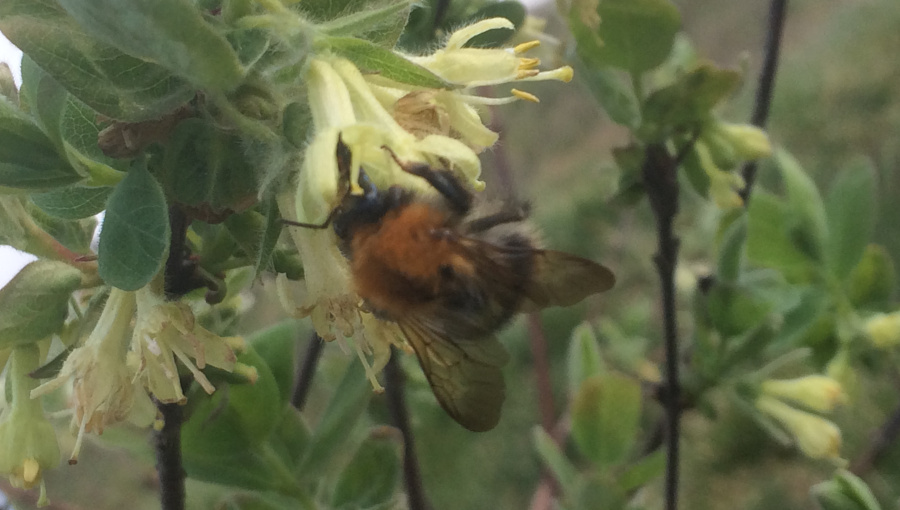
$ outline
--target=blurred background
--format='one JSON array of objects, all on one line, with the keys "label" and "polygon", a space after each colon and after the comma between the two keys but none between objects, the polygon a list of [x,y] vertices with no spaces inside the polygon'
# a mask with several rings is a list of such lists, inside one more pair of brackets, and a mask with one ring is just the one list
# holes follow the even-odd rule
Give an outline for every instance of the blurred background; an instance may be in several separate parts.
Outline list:
[{"label": "blurred background", "polygon": [[[547,245],[600,261],[616,271],[619,282],[615,290],[578,307],[545,311],[541,328],[548,341],[556,415],[565,409],[565,355],[571,330],[585,318],[597,325],[601,341],[626,346],[622,359],[661,358],[658,336],[658,284],[651,258],[655,245],[655,231],[646,201],[628,206],[618,196],[618,175],[610,156],[611,149],[626,142],[626,132],[608,121],[590,93],[577,80],[573,84],[531,83],[527,89],[541,98],[541,104],[520,102],[491,111],[493,125],[504,133],[500,144],[483,157],[489,194],[530,200]],[[900,173],[900,29],[900,3],[895,0],[801,0],[791,1],[769,128],[773,142],[790,149],[824,189],[847,162],[862,155],[874,161],[879,181],[879,222],[875,241],[886,246],[895,263],[900,263]],[[475,435],[455,425],[434,402],[434,398],[413,359],[409,359],[409,398],[426,491],[436,510],[527,509],[541,475],[541,467],[531,442],[531,428],[539,422],[534,366],[525,320],[520,319],[502,335],[513,359],[506,371],[508,395],[501,424],[490,432]],[[772,442],[755,424],[721,404],[715,422],[695,412],[686,415],[683,443],[683,507],[693,510],[734,509],[812,509],[808,487],[830,475],[831,465],[814,463]],[[112,428],[82,452],[81,462],[46,474],[50,495],[59,509],[158,509],[153,461],[146,432]],[[761,54],[768,3],[730,0],[675,0],[682,14],[684,29],[700,54],[726,67],[746,67],[745,85],[721,117],[736,123],[748,121]],[[679,222],[682,242],[680,306],[687,311],[694,280],[713,267],[712,235],[717,227],[717,213],[687,191]],[[859,400],[837,421],[844,432],[844,455],[851,459],[861,452],[873,432],[899,402],[896,386],[900,373],[894,368],[892,380],[862,378]],[[347,363],[357,362],[328,345],[305,413],[314,418],[325,407]],[[283,313],[266,281],[254,286],[250,311],[239,328],[248,333],[283,319]],[[893,447],[868,481],[875,490],[895,500],[900,492],[892,481],[900,477],[900,447]],[[188,489],[191,508],[211,508],[221,495],[218,487],[190,481]],[[552,3],[528,2],[532,15],[548,18],[547,31],[566,44],[566,35]],[[0,284],[4,284],[29,258],[0,246]],[[383,397],[375,397],[369,410],[374,422],[388,423]],[[760,176],[761,186],[778,192],[775,174],[764,163]],[[17,76],[18,60],[14,47],[2,42],[3,57]],[[644,415],[648,431],[662,411],[649,401]],[[309,338],[309,325],[300,321],[293,326],[302,344]],[[646,508],[659,508],[661,503],[650,490]],[[691,325],[685,319],[679,324],[689,333]],[[547,67],[559,64],[544,56]]]}]

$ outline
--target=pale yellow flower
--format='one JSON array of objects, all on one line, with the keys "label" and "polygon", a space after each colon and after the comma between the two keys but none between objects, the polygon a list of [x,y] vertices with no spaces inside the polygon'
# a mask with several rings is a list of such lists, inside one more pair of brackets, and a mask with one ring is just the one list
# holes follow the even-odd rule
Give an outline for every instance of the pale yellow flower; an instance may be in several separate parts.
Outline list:
[{"label": "pale yellow flower", "polygon": [[794,403],[799,404],[808,409],[819,412],[828,412],[833,410],[837,405],[846,402],[846,396],[839,382],[833,378],[822,375],[810,375],[787,380],[780,380],[770,379],[763,382],[760,389],[761,393]]},{"label": "pale yellow flower", "polygon": [[832,422],[818,415],[797,409],[772,396],[763,395],[757,398],[755,405],[758,410],[778,422],[792,436],[801,452],[814,459],[825,459],[840,460],[841,434],[840,429]]}]

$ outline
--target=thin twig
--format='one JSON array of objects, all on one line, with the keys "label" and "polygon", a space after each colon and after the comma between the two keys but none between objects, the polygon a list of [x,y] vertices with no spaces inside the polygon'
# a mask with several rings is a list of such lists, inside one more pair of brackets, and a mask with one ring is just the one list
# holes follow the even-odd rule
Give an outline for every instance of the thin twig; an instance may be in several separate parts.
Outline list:
[{"label": "thin twig", "polygon": [[[767,33],[765,45],[765,55],[763,65],[759,77],[754,109],[751,119],[752,124],[761,128],[765,126],[768,118],[774,86],[774,82],[778,64],[787,3],[787,0],[772,0],[770,4]],[[743,166],[742,173],[745,183],[745,187],[740,193],[741,198],[747,203],[756,178],[757,164],[754,160]]]},{"label": "thin twig", "polygon": [[539,313],[530,313],[527,317],[528,329],[536,379],[538,404],[542,426],[547,433],[551,433],[555,419],[555,406],[550,375],[549,357],[546,337],[544,333],[541,319]]},{"label": "thin twig", "polygon": [[[156,467],[160,483],[161,510],[185,510],[185,475],[181,451],[181,428],[183,421],[183,407],[176,403],[172,404],[156,403],[163,420],[163,428],[154,433],[154,446],[157,462]],[[165,267],[165,291],[168,298],[176,299],[183,294],[184,282],[189,276],[184,263],[187,231],[189,224],[189,220],[181,208],[174,206],[169,209],[170,230],[171,234],[169,255]]]},{"label": "thin twig", "polygon": [[898,407],[883,425],[874,434],[867,449],[851,464],[850,470],[857,475],[861,476],[873,469],[877,461],[884,455],[888,448],[900,435],[900,407]]},{"label": "thin twig", "polygon": [[183,407],[177,403],[167,404],[158,403],[157,406],[163,418],[163,428],[155,434],[155,439],[154,443],[157,461],[156,467],[160,483],[161,510],[185,510],[185,474],[183,466],[181,450],[181,428],[183,420]]},{"label": "thin twig", "polygon": [[398,353],[392,348],[391,356],[384,370],[386,381],[385,385],[388,408],[395,426],[400,430],[404,443],[404,458],[403,467],[409,510],[427,510],[431,509],[425,494],[416,453],[413,434],[408,415],[404,394],[405,378],[398,361]]},{"label": "thin twig", "polygon": [[302,410],[306,402],[321,354],[323,350],[324,341],[314,332],[310,338],[299,368],[293,389],[291,399],[291,405],[297,409]]},{"label": "thin twig", "polygon": [[666,388],[665,392],[667,455],[665,490],[666,510],[676,510],[678,501],[680,416],[681,416],[678,344],[676,318],[674,274],[677,263],[679,243],[673,232],[673,223],[678,211],[677,161],[663,145],[651,145],[647,147],[642,170],[647,195],[657,221],[657,252],[654,257],[661,283],[666,365]]}]

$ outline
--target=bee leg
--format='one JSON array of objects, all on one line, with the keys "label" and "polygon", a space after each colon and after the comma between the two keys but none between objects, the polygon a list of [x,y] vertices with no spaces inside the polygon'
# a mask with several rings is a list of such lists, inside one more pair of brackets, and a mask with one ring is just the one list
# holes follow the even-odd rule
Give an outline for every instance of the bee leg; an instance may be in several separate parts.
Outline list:
[{"label": "bee leg", "polygon": [[470,233],[480,233],[502,224],[519,222],[524,221],[528,217],[530,210],[529,204],[521,204],[513,209],[502,210],[496,213],[472,220],[466,224],[466,230]]},{"label": "bee leg", "polygon": [[413,163],[401,161],[396,154],[390,147],[383,145],[382,149],[386,150],[401,169],[406,172],[424,179],[444,197],[455,212],[462,215],[466,214],[471,210],[473,200],[471,192],[459,181],[451,171],[443,169],[435,169],[424,163]]}]

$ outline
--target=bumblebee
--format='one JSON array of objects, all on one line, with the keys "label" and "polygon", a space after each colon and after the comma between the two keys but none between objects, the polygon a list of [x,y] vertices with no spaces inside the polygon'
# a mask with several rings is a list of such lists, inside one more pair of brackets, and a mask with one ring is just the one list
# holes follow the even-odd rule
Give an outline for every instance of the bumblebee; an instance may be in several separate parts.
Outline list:
[{"label": "bumblebee", "polygon": [[471,431],[485,431],[497,426],[506,391],[501,369],[509,357],[494,335],[519,312],[576,304],[587,296],[610,289],[616,280],[612,272],[600,264],[570,254],[539,248],[533,231],[526,221],[526,207],[508,207],[488,213],[475,206],[473,192],[449,170],[434,168],[426,164],[401,161],[389,147],[384,147],[403,171],[422,178],[438,192],[436,197],[426,197],[396,185],[384,190],[377,189],[362,168],[359,172],[360,195],[350,194],[350,149],[339,139],[336,153],[342,191],[340,202],[323,224],[295,224],[310,228],[326,228],[332,224],[350,266],[355,290],[366,306],[379,319],[395,323],[415,352],[438,402],[453,419]]}]

